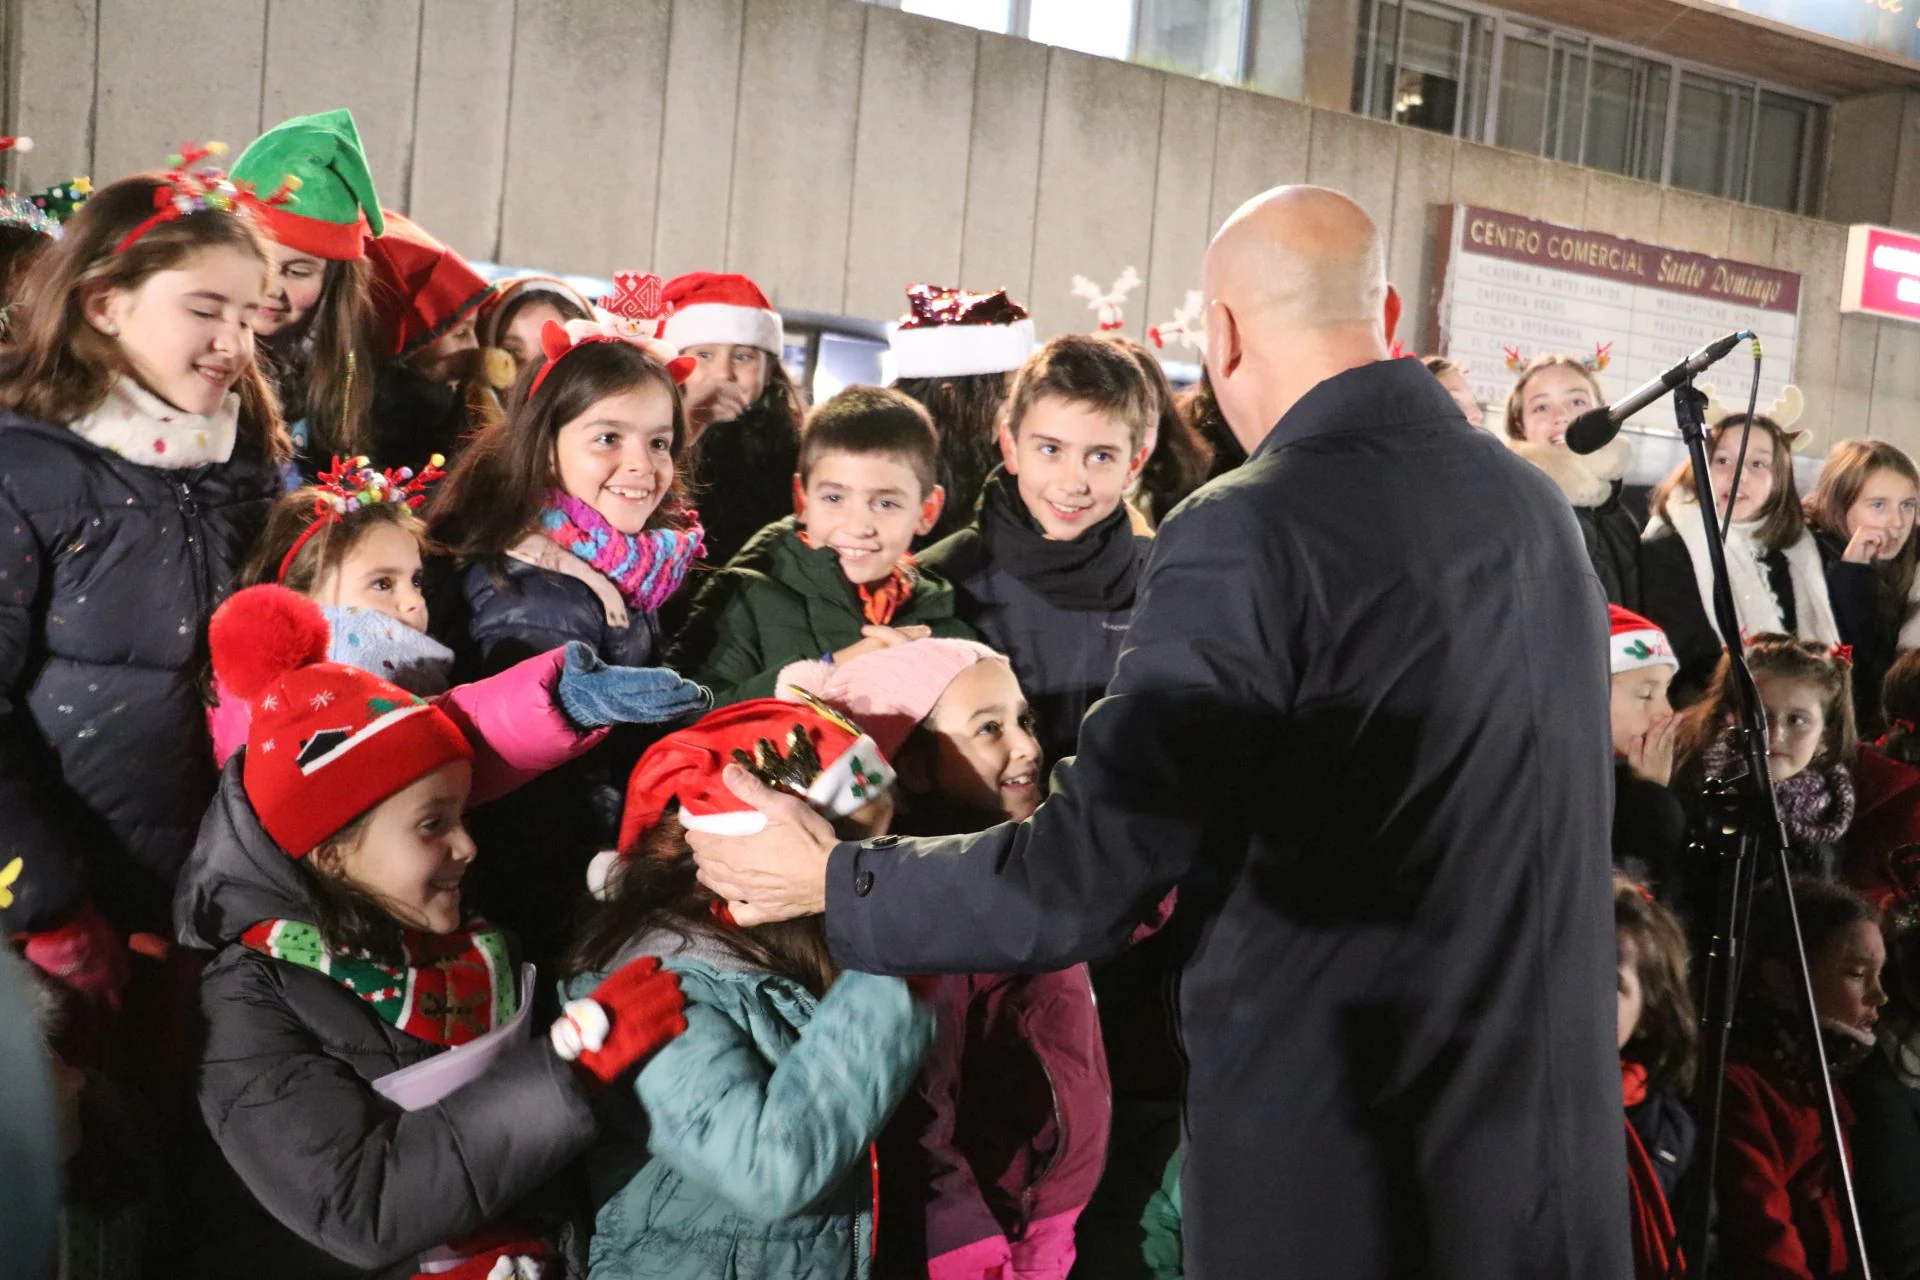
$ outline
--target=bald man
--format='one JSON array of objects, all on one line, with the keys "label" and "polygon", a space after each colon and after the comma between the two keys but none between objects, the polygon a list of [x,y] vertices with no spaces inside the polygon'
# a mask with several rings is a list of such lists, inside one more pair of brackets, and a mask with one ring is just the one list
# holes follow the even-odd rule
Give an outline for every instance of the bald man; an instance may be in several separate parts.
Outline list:
[{"label": "bald man", "polygon": [[960,839],[842,842],[804,805],[737,772],[730,782],[769,817],[759,836],[692,837],[703,875],[745,923],[825,910],[834,957],[845,967],[891,973],[1047,970],[1117,952],[1171,887],[1180,889],[1174,925],[1188,946],[1177,1015],[1187,1057],[1184,1234],[1189,1274],[1199,1279],[1407,1277],[1620,1280],[1631,1273],[1613,980],[1616,966],[1609,869],[1610,758],[1605,604],[1568,507],[1549,480],[1476,429],[1419,361],[1386,358],[1400,303],[1385,281],[1379,232],[1357,204],[1326,189],[1287,186],[1250,200],[1221,229],[1206,254],[1208,369],[1222,412],[1250,459],[1182,504],[1156,537],[1110,694],[1083,721],[1079,756],[1055,769],[1050,796],[1031,819]]}]

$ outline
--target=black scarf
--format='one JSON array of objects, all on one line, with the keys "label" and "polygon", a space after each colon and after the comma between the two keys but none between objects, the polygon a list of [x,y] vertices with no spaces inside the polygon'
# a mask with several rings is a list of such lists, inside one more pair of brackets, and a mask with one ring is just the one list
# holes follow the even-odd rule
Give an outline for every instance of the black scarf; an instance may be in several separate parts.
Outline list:
[{"label": "black scarf", "polygon": [[1014,477],[1001,468],[990,474],[980,500],[978,523],[989,558],[1058,609],[1081,612],[1116,612],[1132,606],[1139,570],[1135,539],[1124,503],[1074,541],[1049,540],[1022,500]]}]

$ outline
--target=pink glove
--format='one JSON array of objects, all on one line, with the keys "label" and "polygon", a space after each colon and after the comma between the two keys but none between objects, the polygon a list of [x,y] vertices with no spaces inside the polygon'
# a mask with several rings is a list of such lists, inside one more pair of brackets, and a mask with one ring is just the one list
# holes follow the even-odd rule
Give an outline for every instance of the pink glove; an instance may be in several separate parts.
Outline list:
[{"label": "pink glove", "polygon": [[104,1004],[109,1011],[117,1013],[131,971],[126,941],[90,902],[81,904],[57,929],[25,935],[24,956],[42,972],[83,997]]},{"label": "pink glove", "polygon": [[662,969],[658,958],[641,956],[602,981],[590,998],[568,1002],[550,1030],[550,1040],[557,1055],[586,1072],[591,1088],[606,1085],[687,1029],[683,998],[676,973]]}]

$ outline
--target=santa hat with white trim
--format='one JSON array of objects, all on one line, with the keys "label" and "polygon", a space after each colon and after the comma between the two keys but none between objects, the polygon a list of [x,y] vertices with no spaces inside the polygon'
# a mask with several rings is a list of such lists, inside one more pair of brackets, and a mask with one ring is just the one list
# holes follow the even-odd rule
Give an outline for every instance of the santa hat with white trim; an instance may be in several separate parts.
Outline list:
[{"label": "santa hat with white trim", "polygon": [[1619,606],[1610,604],[1610,670],[1615,675],[1662,665],[1678,668],[1678,660],[1664,632],[1649,620]]},{"label": "santa hat with white trim", "polygon": [[955,377],[1001,373],[1018,369],[1036,349],[1037,341],[1030,314],[1002,289],[983,294],[923,283],[907,286],[908,310],[889,336],[897,379]]},{"label": "santa hat with white trim", "polygon": [[765,828],[766,817],[733,794],[721,777],[729,763],[740,763],[769,785],[799,796],[827,817],[847,817],[887,793],[895,776],[873,739],[846,718],[809,694],[799,693],[799,702],[757,698],[714,710],[693,725],[661,738],[641,756],[629,778],[617,850],[596,855],[588,870],[588,884],[597,896],[603,896],[617,862],[641,853],[647,833],[675,810],[685,830],[744,836]]},{"label": "santa hat with white trim", "polygon": [[782,356],[784,332],[781,317],[758,286],[745,275],[694,271],[666,283],[661,302],[670,310],[661,337],[680,350],[704,344],[726,344],[759,348],[777,357]]}]

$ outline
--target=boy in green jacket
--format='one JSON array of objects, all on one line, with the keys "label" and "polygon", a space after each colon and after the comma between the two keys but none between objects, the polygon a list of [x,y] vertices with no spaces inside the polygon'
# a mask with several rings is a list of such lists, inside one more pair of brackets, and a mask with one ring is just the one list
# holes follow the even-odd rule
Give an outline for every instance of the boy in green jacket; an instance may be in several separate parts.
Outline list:
[{"label": "boy in green jacket", "polygon": [[893,390],[854,386],[816,407],[807,420],[794,484],[795,516],[770,523],[702,587],[669,664],[714,690],[716,705],[774,695],[779,669],[804,658],[833,663],[924,635],[973,639],[975,632],[955,616],[953,591],[947,582],[918,568],[908,549],[914,538],[934,528],[945,497],[936,479],[937,445],[933,423],[919,403]]}]

